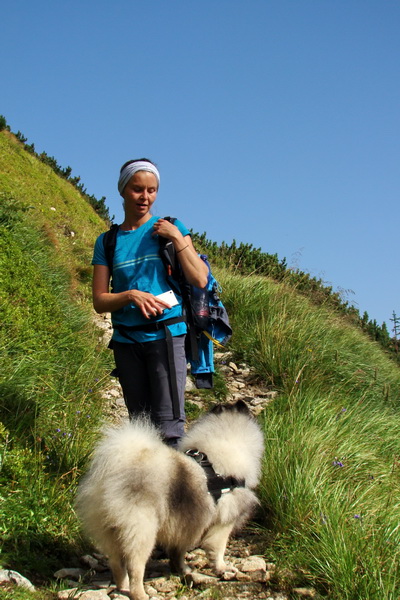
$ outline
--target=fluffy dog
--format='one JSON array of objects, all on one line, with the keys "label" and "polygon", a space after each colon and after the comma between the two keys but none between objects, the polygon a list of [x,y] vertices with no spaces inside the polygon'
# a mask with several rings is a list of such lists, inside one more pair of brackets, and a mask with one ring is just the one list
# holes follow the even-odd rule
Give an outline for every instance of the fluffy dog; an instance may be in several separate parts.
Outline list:
[{"label": "fluffy dog", "polygon": [[87,534],[108,557],[116,586],[122,590],[129,590],[132,600],[147,600],[143,582],[146,563],[156,545],[162,546],[169,555],[172,568],[183,574],[191,571],[184,561],[185,552],[198,546],[205,550],[210,564],[218,575],[225,571],[224,554],[229,535],[242,526],[251,515],[258,502],[253,490],[259,481],[263,451],[263,437],[257,422],[253,419],[243,401],[232,405],[219,405],[195,423],[181,442],[179,451],[165,445],[155,427],[144,419],[135,420],[117,428],[109,429],[95,449],[91,464],[78,489],[76,508]]}]

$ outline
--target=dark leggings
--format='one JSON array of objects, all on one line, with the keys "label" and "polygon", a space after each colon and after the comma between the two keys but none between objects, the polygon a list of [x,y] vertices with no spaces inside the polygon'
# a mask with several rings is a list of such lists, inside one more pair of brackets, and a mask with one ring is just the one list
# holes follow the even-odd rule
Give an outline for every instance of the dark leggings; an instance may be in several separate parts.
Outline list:
[{"label": "dark leggings", "polygon": [[141,413],[148,413],[151,419],[159,428],[166,442],[172,445],[183,436],[185,419],[184,404],[184,398],[187,364],[184,345],[185,335],[172,337],[179,400],[180,416],[174,419],[166,340],[162,339],[143,343],[122,343],[113,341],[113,349],[115,362],[126,405],[130,416],[137,415]]}]

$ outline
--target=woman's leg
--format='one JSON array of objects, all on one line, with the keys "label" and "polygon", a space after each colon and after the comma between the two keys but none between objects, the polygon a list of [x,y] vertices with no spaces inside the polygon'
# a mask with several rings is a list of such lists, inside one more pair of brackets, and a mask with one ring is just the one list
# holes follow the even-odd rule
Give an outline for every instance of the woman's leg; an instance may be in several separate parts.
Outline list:
[{"label": "woman's leg", "polygon": [[179,416],[174,416],[170,371],[169,366],[167,344],[165,339],[142,343],[126,343],[113,342],[114,357],[126,405],[130,415],[134,415],[144,412],[150,414],[151,419],[160,429],[165,441],[171,445],[175,445],[184,434],[185,413],[184,408],[184,400],[187,366],[184,343],[185,336],[172,337],[175,368],[175,375],[177,384],[179,403]]},{"label": "woman's leg", "polygon": [[[187,368],[187,364],[184,345],[185,336],[172,337],[175,368],[175,374],[170,374],[166,339],[146,343],[146,362],[151,388],[151,412],[152,420],[159,426],[165,441],[171,445],[175,445],[184,434],[185,413],[184,408],[184,398]],[[174,417],[171,381],[171,377],[176,377],[179,403],[179,415]]]},{"label": "woman's leg", "polygon": [[115,364],[118,372],[118,376],[123,392],[125,403],[130,415],[136,415],[145,412],[150,414],[151,408],[151,401],[150,403],[151,392],[150,381],[146,366],[146,360],[143,350],[143,344],[137,343],[122,343],[113,341],[113,348]]}]

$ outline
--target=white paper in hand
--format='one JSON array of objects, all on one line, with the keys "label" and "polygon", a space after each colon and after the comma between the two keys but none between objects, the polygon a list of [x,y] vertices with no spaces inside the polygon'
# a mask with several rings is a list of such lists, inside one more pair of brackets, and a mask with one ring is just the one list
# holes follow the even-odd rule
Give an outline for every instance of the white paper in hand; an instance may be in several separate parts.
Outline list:
[{"label": "white paper in hand", "polygon": [[173,291],[171,290],[156,296],[156,298],[161,300],[167,303],[172,307],[178,304],[178,301]]}]

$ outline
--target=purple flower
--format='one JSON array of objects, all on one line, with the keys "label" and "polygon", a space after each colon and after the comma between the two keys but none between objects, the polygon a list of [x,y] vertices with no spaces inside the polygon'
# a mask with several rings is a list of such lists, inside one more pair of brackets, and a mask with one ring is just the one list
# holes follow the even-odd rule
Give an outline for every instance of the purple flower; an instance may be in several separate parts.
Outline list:
[{"label": "purple flower", "polygon": [[343,467],[345,465],[340,461],[335,460],[334,462],[333,460],[333,466],[339,467]]}]

